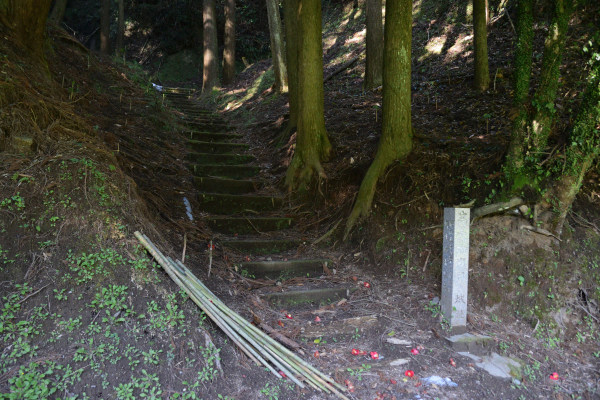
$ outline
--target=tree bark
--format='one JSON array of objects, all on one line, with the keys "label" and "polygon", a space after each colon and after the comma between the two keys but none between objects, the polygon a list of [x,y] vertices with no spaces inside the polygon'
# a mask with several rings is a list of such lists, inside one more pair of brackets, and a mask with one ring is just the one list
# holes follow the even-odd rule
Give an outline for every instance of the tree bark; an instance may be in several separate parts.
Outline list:
[{"label": "tree bark", "polygon": [[34,56],[43,59],[43,48],[46,25],[51,0],[0,0],[0,22],[12,31],[16,39],[20,41]]},{"label": "tree bark", "polygon": [[100,51],[104,54],[108,54],[110,51],[110,0],[101,0],[101,16],[100,39]]},{"label": "tree bark", "polygon": [[285,58],[285,54],[281,21],[279,11],[278,0],[266,0],[267,12],[269,25],[272,59],[275,76],[274,90],[281,92],[286,92],[288,89],[288,78]]},{"label": "tree bark", "polygon": [[524,155],[521,147],[525,139],[529,117],[526,105],[529,96],[532,64],[533,28],[533,0],[518,0],[517,7],[517,34],[514,59],[514,99],[513,97],[514,107],[517,115],[513,125],[511,136],[511,141],[508,149],[504,171],[508,181],[513,182],[512,187],[517,179],[524,164]]},{"label": "tree bark", "polygon": [[[540,83],[531,102],[531,107],[527,107],[527,98],[529,90],[529,76],[524,76],[531,73],[531,40],[534,34],[528,31],[533,28],[518,21],[519,33],[524,38],[518,38],[516,55],[515,104],[518,108],[518,114],[513,130],[504,168],[509,184],[509,190],[516,193],[526,185],[538,190],[542,179],[538,172],[538,166],[546,147],[554,116],[554,104],[557,94],[560,75],[560,69],[568,25],[573,6],[573,0],[556,0],[554,4],[554,14],[546,38],[540,77]],[[523,11],[526,21],[532,21],[531,13],[531,2],[526,0],[519,0],[519,12]]]},{"label": "tree bark", "polygon": [[545,207],[551,215],[548,228],[560,236],[566,217],[581,186],[586,173],[594,163],[600,153],[600,63],[596,63],[589,76],[587,86],[583,95],[583,99],[570,136],[565,155],[564,171],[549,192],[545,202]]},{"label": "tree bark", "polygon": [[203,81],[202,92],[210,92],[218,83],[218,64],[217,55],[218,49],[217,38],[216,21],[215,0],[203,0]]},{"label": "tree bark", "polygon": [[298,117],[298,52],[299,34],[297,16],[298,18],[298,0],[286,0],[284,3],[284,15],[286,50],[286,55],[288,78],[288,91],[289,115],[289,121],[286,130],[286,134],[289,134],[296,130]]},{"label": "tree bark", "polygon": [[225,0],[224,9],[225,18],[224,39],[223,62],[223,83],[226,85],[232,84],[235,79],[235,0]]},{"label": "tree bark", "polygon": [[49,17],[49,22],[56,25],[60,25],[64,17],[68,0],[56,0]]},{"label": "tree bark", "polygon": [[490,79],[489,75],[488,58],[487,33],[488,13],[488,0],[473,0],[473,7],[474,39],[475,61],[475,72],[474,83],[477,90],[486,91],[489,87]]},{"label": "tree bark", "polygon": [[386,18],[383,75],[383,99],[382,132],[375,158],[362,181],[353,209],[346,225],[345,237],[347,237],[351,229],[360,218],[368,216],[372,203],[378,179],[393,161],[405,158],[412,151],[411,96],[411,51],[412,29],[412,0],[386,0]]},{"label": "tree bark", "polygon": [[383,58],[383,29],[382,0],[366,0],[366,59],[364,85],[364,89],[369,90],[378,87],[382,84]]},{"label": "tree bark", "polygon": [[300,38],[298,58],[298,121],[296,145],[294,155],[286,174],[286,184],[290,190],[297,188],[306,189],[310,183],[315,173],[324,179],[326,176],[320,162],[329,158],[331,147],[325,128],[324,111],[322,43],[321,12],[321,0],[300,0],[298,10],[298,25],[300,29]]},{"label": "tree bark", "polygon": [[125,19],[124,0],[118,0],[118,29],[116,43],[116,56],[124,56],[125,52],[124,40],[125,30]]}]

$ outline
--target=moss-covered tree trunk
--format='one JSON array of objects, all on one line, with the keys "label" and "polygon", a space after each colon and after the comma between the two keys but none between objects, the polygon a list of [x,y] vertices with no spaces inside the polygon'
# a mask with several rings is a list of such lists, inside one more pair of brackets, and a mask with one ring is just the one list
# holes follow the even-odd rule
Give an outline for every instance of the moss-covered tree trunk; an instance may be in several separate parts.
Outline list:
[{"label": "moss-covered tree trunk", "polygon": [[364,89],[369,90],[377,87],[382,84],[383,57],[383,29],[382,0],[366,0],[366,61],[365,68]]},{"label": "moss-covered tree trunk", "polygon": [[33,55],[43,59],[43,48],[45,33],[46,23],[51,2],[50,0],[0,0],[0,22],[13,32],[14,37],[22,43]]},{"label": "moss-covered tree trunk", "polygon": [[284,16],[286,51],[286,62],[288,74],[288,88],[289,120],[288,125],[286,128],[286,133],[289,134],[296,130],[298,117],[298,53],[299,33],[297,20],[298,14],[298,0],[286,0],[283,6]]},{"label": "moss-covered tree trunk", "polygon": [[125,13],[124,0],[118,0],[118,27],[115,52],[117,56],[124,56],[125,52],[124,40],[125,30]]},{"label": "moss-covered tree trunk", "polygon": [[346,225],[346,237],[359,218],[367,216],[370,211],[378,179],[392,162],[406,157],[412,149],[411,100],[411,50],[412,28],[412,2],[408,0],[386,0],[386,17],[383,76],[383,110],[382,133],[375,158],[362,181],[355,204]]},{"label": "moss-covered tree trunk", "polygon": [[311,181],[315,173],[322,177],[326,177],[320,161],[329,158],[331,147],[325,127],[324,116],[323,73],[321,15],[321,0],[300,0],[298,10],[298,26],[300,30],[300,38],[298,58],[298,120],[296,145],[294,154],[286,175],[286,184],[290,190],[297,188],[306,188]]},{"label": "moss-covered tree trunk", "polygon": [[[515,65],[516,69],[515,90],[515,105],[518,109],[518,114],[513,129],[504,169],[509,183],[509,190],[516,192],[526,186],[538,188],[542,177],[535,175],[542,156],[545,151],[554,116],[554,105],[558,90],[560,74],[560,66],[565,43],[569,19],[573,8],[573,0],[555,0],[553,17],[546,38],[540,76],[540,82],[531,102],[526,101],[529,90],[529,78],[531,71],[531,49],[532,27],[519,22],[519,37],[517,43]],[[531,2],[521,0],[519,4],[519,12],[524,11],[531,13]],[[525,14],[526,19],[532,21],[531,14]]]},{"label": "moss-covered tree trunk", "polygon": [[531,146],[537,153],[541,153],[545,149],[550,131],[552,126],[555,110],[554,106],[558,91],[560,74],[560,67],[566,39],[568,24],[573,8],[573,0],[554,0],[554,16],[548,31],[548,34],[545,41],[539,87],[536,91],[532,103],[534,111],[530,129],[531,130],[530,137]]},{"label": "moss-covered tree trunk", "polygon": [[110,51],[110,0],[101,0],[100,19],[100,51],[104,54],[108,54]]},{"label": "moss-covered tree trunk", "polygon": [[53,7],[52,6],[52,10],[48,19],[50,23],[57,25],[60,25],[64,17],[68,1],[69,0],[56,0]]},{"label": "moss-covered tree trunk", "polygon": [[591,71],[586,89],[583,95],[583,99],[571,133],[565,153],[563,171],[549,192],[542,205],[546,212],[545,222],[551,230],[560,235],[568,212],[580,189],[585,175],[600,153],[600,62]]},{"label": "moss-covered tree trunk", "polygon": [[514,182],[524,164],[524,153],[522,147],[525,139],[529,117],[527,109],[527,102],[529,97],[532,63],[532,59],[533,39],[534,35],[533,28],[533,0],[518,0],[517,7],[517,34],[514,59],[514,95],[513,99],[516,116],[512,129],[511,140],[508,150],[504,170],[508,181],[514,186]]},{"label": "moss-covered tree trunk", "polygon": [[490,79],[489,75],[488,58],[487,33],[488,13],[488,0],[473,0],[473,13],[474,35],[475,65],[474,82],[475,88],[481,91],[486,91],[489,87]]},{"label": "moss-covered tree trunk", "polygon": [[281,92],[286,92],[288,89],[288,76],[285,58],[285,53],[281,21],[278,2],[277,0],[266,0],[267,12],[269,27],[272,59],[275,76],[274,90]]},{"label": "moss-covered tree trunk", "polygon": [[224,9],[225,19],[224,38],[223,61],[223,83],[226,85],[232,84],[235,79],[235,6],[236,8],[235,0],[225,0]]},{"label": "moss-covered tree trunk", "polygon": [[203,0],[203,81],[202,92],[209,92],[218,84],[218,50],[216,22],[215,0]]}]

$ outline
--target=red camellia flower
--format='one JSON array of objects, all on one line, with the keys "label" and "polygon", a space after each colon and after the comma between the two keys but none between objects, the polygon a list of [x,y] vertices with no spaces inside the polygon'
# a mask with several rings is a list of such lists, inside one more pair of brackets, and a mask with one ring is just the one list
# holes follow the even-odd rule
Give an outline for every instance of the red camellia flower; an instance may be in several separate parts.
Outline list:
[{"label": "red camellia flower", "polygon": [[283,378],[287,378],[287,376],[283,371],[279,371],[279,373]]},{"label": "red camellia flower", "polygon": [[318,350],[314,352],[314,356],[315,358],[319,358],[320,356],[319,352]]},{"label": "red camellia flower", "polygon": [[453,358],[450,358],[450,365],[454,367],[456,367],[456,363]]},{"label": "red camellia flower", "polygon": [[359,352],[359,355],[366,355],[367,354],[366,351],[362,350]]},{"label": "red camellia flower", "polygon": [[355,348],[354,347],[351,351],[352,355],[354,355],[355,356],[360,354],[360,350],[359,350]]},{"label": "red camellia flower", "polygon": [[286,313],[285,315],[287,319],[293,319],[292,315],[290,313]]},{"label": "red camellia flower", "polygon": [[344,382],[347,387],[349,392],[354,392],[355,388],[351,381],[347,379]]},{"label": "red camellia flower", "polygon": [[552,380],[559,380],[559,374],[555,372],[551,373],[553,374],[550,374],[549,378]]},{"label": "red camellia flower", "polygon": [[371,352],[370,353],[371,358],[375,360],[379,359],[379,354],[376,352],[373,351]]},{"label": "red camellia flower", "polygon": [[319,316],[316,316],[314,320],[314,321],[318,323],[319,322],[321,322],[321,320]]},{"label": "red camellia flower", "polygon": [[415,348],[413,348],[412,350],[411,348],[411,352],[413,355],[417,355],[419,354],[419,350]]},{"label": "red camellia flower", "polygon": [[390,379],[390,383],[393,384],[397,384],[397,381],[394,379]]},{"label": "red camellia flower", "polygon": [[370,288],[371,286],[372,285],[368,282],[364,282],[363,285],[365,288]]},{"label": "red camellia flower", "polygon": [[284,327],[284,324],[281,320],[277,320],[279,321],[277,322],[279,326]]},{"label": "red camellia flower", "polygon": [[410,378],[414,377],[414,371],[412,370],[406,370],[405,372],[405,376],[409,377]]}]

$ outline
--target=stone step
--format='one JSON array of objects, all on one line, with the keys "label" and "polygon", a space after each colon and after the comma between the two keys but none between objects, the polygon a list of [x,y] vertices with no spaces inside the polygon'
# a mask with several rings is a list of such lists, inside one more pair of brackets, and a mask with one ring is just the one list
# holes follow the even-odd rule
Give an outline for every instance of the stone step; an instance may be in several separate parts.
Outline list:
[{"label": "stone step", "polygon": [[255,157],[251,155],[241,154],[227,154],[205,153],[189,153],[185,156],[187,160],[197,165],[242,165],[250,163],[257,161]]},{"label": "stone step", "polygon": [[199,193],[199,208],[203,211],[221,215],[228,215],[247,212],[254,212],[273,211],[281,208],[284,198],[280,197],[266,196],[229,194],[211,193]]},{"label": "stone step", "polygon": [[287,229],[293,225],[293,219],[286,217],[207,217],[206,219],[207,223],[211,229],[217,232],[223,233],[240,234],[256,234],[262,232],[282,230]]},{"label": "stone step", "polygon": [[232,239],[233,240],[224,240],[220,242],[224,247],[249,254],[260,255],[274,254],[284,252],[298,247],[302,243],[298,240],[282,239],[265,240],[255,239],[240,239],[236,240]]},{"label": "stone step", "polygon": [[[218,142],[227,143],[244,139],[244,135],[235,133],[227,132],[198,131],[191,130],[183,133],[192,141],[207,142]],[[247,149],[248,145],[244,143],[239,143],[240,146],[246,147]]]},{"label": "stone step", "polygon": [[241,263],[241,268],[257,278],[262,278],[278,280],[283,280],[295,277],[313,277],[323,275],[323,265],[331,265],[331,260],[325,259],[302,259],[300,260],[278,261],[268,261],[246,262]]},{"label": "stone step", "polygon": [[190,140],[188,143],[188,147],[198,152],[203,153],[230,154],[240,154],[248,149],[248,145],[242,143],[220,142],[207,142],[194,140]]},{"label": "stone step", "polygon": [[287,290],[284,292],[279,292],[260,295],[265,298],[277,306],[291,306],[305,304],[328,304],[343,298],[349,298],[350,294],[356,289],[355,287],[344,286],[340,287],[311,289],[300,289]]},{"label": "stone step", "polygon": [[207,192],[216,193],[243,194],[251,193],[257,191],[262,185],[260,181],[226,179],[222,178],[200,177],[194,177],[196,186],[199,190]]},{"label": "stone step", "polygon": [[191,168],[195,176],[218,177],[232,179],[240,179],[251,178],[257,175],[260,171],[260,167],[253,165],[220,165],[212,164],[210,165],[193,165]]}]

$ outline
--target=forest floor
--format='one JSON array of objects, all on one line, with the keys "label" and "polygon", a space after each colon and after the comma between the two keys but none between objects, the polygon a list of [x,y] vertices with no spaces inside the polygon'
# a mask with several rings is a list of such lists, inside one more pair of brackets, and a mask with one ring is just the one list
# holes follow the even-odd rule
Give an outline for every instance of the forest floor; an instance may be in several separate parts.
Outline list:
[{"label": "forest floor", "polygon": [[[415,10],[413,81],[413,119],[417,145],[408,160],[393,166],[379,184],[372,217],[358,226],[347,244],[338,239],[361,180],[375,152],[381,126],[381,91],[364,92],[361,87],[362,59],[325,82],[326,123],[335,153],[324,166],[328,177],[302,199],[289,200],[299,222],[295,233],[307,243],[295,255],[319,255],[334,260],[333,268],[321,277],[261,282],[236,273],[231,256],[218,249],[212,255],[212,276],[205,282],[231,307],[249,319],[249,307],[267,323],[301,345],[305,358],[321,370],[354,387],[349,399],[600,398],[599,312],[600,262],[600,178],[591,172],[569,218],[569,227],[561,241],[520,228],[533,222],[522,214],[498,215],[471,224],[469,331],[492,336],[491,351],[518,361],[522,367],[509,378],[495,378],[477,366],[476,361],[453,350],[444,339],[446,326],[439,313],[443,208],[476,199],[476,206],[494,201],[500,186],[500,167],[511,124],[510,50],[514,33],[506,16],[493,19],[489,39],[493,88],[481,95],[470,88],[470,26],[452,20],[461,10],[446,10],[445,19],[433,19],[441,10]],[[48,78],[30,67],[6,37],[0,40],[5,57],[1,68],[12,78],[2,84],[23,88],[17,101],[2,100],[18,121],[32,121],[29,112],[35,110],[39,141],[35,152],[0,152],[0,341],[0,391],[4,399],[85,398],[324,399],[325,395],[297,387],[252,364],[156,265],[133,238],[134,230],[144,230],[164,252],[179,258],[186,242],[186,263],[202,280],[207,277],[210,229],[187,220],[183,196],[197,208],[193,179],[184,159],[186,137],[175,110],[165,107],[164,99],[148,85],[141,71],[90,55],[55,32],[49,62],[52,84],[38,85]],[[258,62],[243,72],[237,84],[203,103],[218,110],[249,143],[274,191],[283,192],[282,181],[294,142],[279,135],[285,125],[286,98],[271,91],[272,75],[268,62]],[[363,16],[353,8],[325,9],[325,78],[347,61],[364,54]],[[341,283],[356,288],[343,300],[276,307],[255,295],[266,287],[278,290]],[[564,88],[559,105],[561,118],[555,129],[565,129],[577,96]],[[565,65],[578,65],[579,46],[571,43]],[[423,379],[434,376],[451,379],[454,385],[429,384]],[[579,71],[566,68],[565,81],[578,80]],[[365,353],[353,356],[352,348]]]}]

